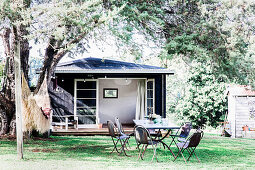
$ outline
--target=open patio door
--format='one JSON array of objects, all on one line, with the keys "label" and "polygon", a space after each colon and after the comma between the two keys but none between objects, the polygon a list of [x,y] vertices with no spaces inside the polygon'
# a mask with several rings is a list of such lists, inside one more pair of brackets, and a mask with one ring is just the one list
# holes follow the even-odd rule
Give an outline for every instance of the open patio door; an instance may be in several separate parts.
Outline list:
[{"label": "open patio door", "polygon": [[98,84],[97,80],[91,79],[75,79],[74,108],[74,114],[78,119],[78,128],[95,127],[96,127],[97,122],[97,118],[98,94]]},{"label": "open patio door", "polygon": [[153,79],[149,79],[147,80],[140,80],[138,83],[137,96],[136,113],[135,119],[137,120],[144,119],[144,116],[149,116],[147,115],[155,113],[155,80]]}]

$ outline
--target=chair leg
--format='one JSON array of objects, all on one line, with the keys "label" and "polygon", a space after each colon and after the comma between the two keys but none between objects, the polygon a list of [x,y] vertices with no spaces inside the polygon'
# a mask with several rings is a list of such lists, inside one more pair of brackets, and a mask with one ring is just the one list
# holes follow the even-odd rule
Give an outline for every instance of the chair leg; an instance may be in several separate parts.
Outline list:
[{"label": "chair leg", "polygon": [[196,157],[199,163],[200,163],[200,161],[197,156],[195,152],[194,153],[194,154]]},{"label": "chair leg", "polygon": [[174,142],[177,147],[177,144],[175,140],[176,137],[174,137],[176,136],[172,137],[172,140],[170,144],[169,145],[169,149],[172,144]]},{"label": "chair leg", "polygon": [[[143,145],[139,153],[138,159],[138,161],[140,157],[143,161],[143,157],[142,159],[141,155],[144,145]],[[139,146],[138,147],[139,149]]]},{"label": "chair leg", "polygon": [[186,149],[180,148],[178,146],[179,151],[174,160],[175,161],[179,155],[180,153],[183,157],[186,164],[187,162],[182,152]]},{"label": "chair leg", "polygon": [[196,146],[194,149],[190,149],[193,151],[189,151],[190,153],[190,157],[189,155],[188,162],[193,153],[195,155],[199,163],[200,163],[200,161],[197,156],[195,152]]},{"label": "chair leg", "polygon": [[158,161],[156,154],[157,145],[158,145],[157,143],[155,148],[153,145],[152,143],[152,145],[154,152],[151,163],[153,160],[155,155],[155,157],[157,162],[158,162]]},{"label": "chair leg", "polygon": [[189,152],[190,155],[192,151],[188,148],[187,147],[187,151]]},{"label": "chair leg", "polygon": [[128,150],[127,145],[128,143],[129,147],[130,148],[131,148],[129,144],[129,138],[126,138],[124,142],[126,150]]},{"label": "chair leg", "polygon": [[125,140],[121,141],[123,140],[120,140],[121,146],[121,152],[118,154],[122,153],[122,150],[124,152],[125,156],[130,156],[128,155],[127,154],[125,150],[126,144],[126,138]]},{"label": "chair leg", "polygon": [[172,137],[171,135],[172,140],[170,144],[169,143],[169,148],[171,146],[175,138],[176,137]]},{"label": "chair leg", "polygon": [[140,147],[139,149],[140,144],[137,143],[136,150],[137,148],[140,152]]},{"label": "chair leg", "polygon": [[112,139],[114,146],[114,147],[111,153],[109,154],[112,154],[115,149],[117,152],[117,153],[121,153],[118,151],[117,145],[119,141],[119,138],[115,144],[115,142],[113,138]]},{"label": "chair leg", "polygon": [[131,149],[131,147],[129,143],[129,139],[131,138],[127,138],[127,143],[130,149]]},{"label": "chair leg", "polygon": [[142,156],[143,158],[146,150],[147,150],[148,144],[147,145],[146,143],[145,148],[142,154]]},{"label": "chair leg", "polygon": [[182,156],[186,164],[187,164],[187,162],[183,154],[184,149],[181,153]]},{"label": "chair leg", "polygon": [[177,147],[179,151],[178,151],[177,155],[176,155],[174,160],[172,161],[175,161],[179,155],[181,151],[182,150],[178,147]]}]

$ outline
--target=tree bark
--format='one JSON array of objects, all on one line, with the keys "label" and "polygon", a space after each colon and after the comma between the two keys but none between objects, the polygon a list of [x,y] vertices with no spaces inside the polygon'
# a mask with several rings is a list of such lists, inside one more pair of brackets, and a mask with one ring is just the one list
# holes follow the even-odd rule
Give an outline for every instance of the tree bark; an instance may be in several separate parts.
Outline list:
[{"label": "tree bark", "polygon": [[[4,77],[5,76],[2,90],[0,92],[0,119],[1,117],[0,135],[9,133],[12,134],[15,132],[15,86],[14,79],[15,81],[14,72],[14,44],[16,37],[17,39],[15,32],[16,30],[12,27],[8,28],[7,28],[3,31],[2,38],[5,51],[6,60]],[[28,80],[28,72],[29,66],[28,68],[29,52],[29,43],[27,39],[21,38],[21,47],[20,51],[21,59],[22,70],[24,73],[26,79]],[[26,35],[27,33],[25,26],[21,26],[21,35]]]}]

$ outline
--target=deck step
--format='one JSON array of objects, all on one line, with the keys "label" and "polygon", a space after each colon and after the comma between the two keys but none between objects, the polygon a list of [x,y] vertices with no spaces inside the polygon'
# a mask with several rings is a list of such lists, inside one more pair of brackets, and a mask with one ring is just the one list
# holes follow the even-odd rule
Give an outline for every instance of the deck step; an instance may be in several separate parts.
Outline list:
[{"label": "deck step", "polygon": [[[54,136],[63,136],[67,135],[82,136],[99,135],[109,135],[108,129],[106,128],[96,129],[98,128],[84,128],[80,129],[77,129],[79,130],[73,129],[67,129],[69,130],[59,129],[54,131],[53,130],[51,134]],[[125,133],[130,134],[133,132],[133,128],[124,128]]]}]

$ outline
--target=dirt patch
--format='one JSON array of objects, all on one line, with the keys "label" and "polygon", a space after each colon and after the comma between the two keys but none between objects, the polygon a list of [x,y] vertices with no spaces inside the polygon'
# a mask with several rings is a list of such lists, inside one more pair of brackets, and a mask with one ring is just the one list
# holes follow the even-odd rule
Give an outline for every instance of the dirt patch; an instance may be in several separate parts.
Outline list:
[{"label": "dirt patch", "polygon": [[[36,137],[32,137],[31,140],[38,141],[57,141],[68,140],[66,139],[62,139],[48,138]],[[0,135],[0,139],[5,139],[9,140],[14,141],[16,140],[16,136],[14,135]],[[24,140],[29,140],[31,139],[27,139],[24,135]]]},{"label": "dirt patch", "polygon": [[89,147],[90,146],[83,144],[85,145],[74,146],[76,147],[70,147],[69,151],[70,150],[73,150],[82,149],[80,148],[85,149]]},{"label": "dirt patch", "polygon": [[57,152],[57,149],[40,149],[36,148],[38,149],[33,149],[32,152],[41,152],[50,153],[55,152],[53,153]]},{"label": "dirt patch", "polygon": [[85,145],[74,146],[76,147],[70,147],[69,150],[73,150],[82,149],[86,149],[99,148],[99,149],[102,148],[106,148],[104,146],[94,145],[87,145],[83,144]]},{"label": "dirt patch", "polygon": [[61,139],[49,138],[35,137],[31,138],[32,140],[37,141],[58,141],[67,140],[65,139]]},{"label": "dirt patch", "polygon": [[6,139],[11,141],[15,141],[16,140],[16,136],[12,135],[0,135],[0,139]]}]

